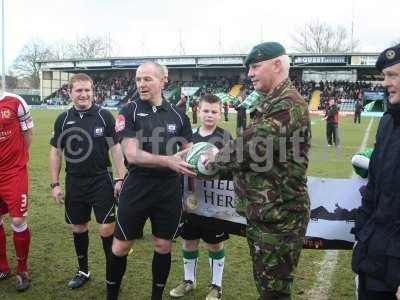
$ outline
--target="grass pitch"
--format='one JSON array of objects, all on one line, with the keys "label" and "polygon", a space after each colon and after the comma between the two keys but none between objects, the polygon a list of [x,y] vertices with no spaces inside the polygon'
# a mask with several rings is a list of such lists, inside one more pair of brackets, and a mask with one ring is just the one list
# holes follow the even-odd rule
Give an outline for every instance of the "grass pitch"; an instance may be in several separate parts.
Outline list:
[{"label": "grass pitch", "polygon": [[[49,188],[48,163],[49,140],[52,132],[52,125],[59,111],[36,110],[32,112],[35,123],[34,138],[31,150],[29,169],[30,173],[30,203],[29,220],[32,236],[29,265],[33,281],[31,287],[26,293],[18,294],[15,290],[13,276],[0,283],[0,299],[33,300],[90,300],[105,299],[105,258],[95,222],[91,222],[90,231],[89,266],[93,278],[80,290],[69,290],[67,283],[75,273],[77,266],[70,227],[65,224],[63,208],[53,201]],[[361,125],[354,125],[351,118],[341,118],[340,126],[342,146],[339,150],[326,147],[325,136],[325,123],[318,117],[313,117],[311,158],[308,175],[326,177],[347,178],[351,176],[351,157],[360,147],[370,119],[364,118]],[[226,260],[223,284],[223,297],[230,300],[243,299],[258,299],[252,276],[252,269],[246,239],[241,237],[232,236],[225,244]],[[134,253],[129,256],[127,270],[123,281],[120,299],[149,299],[151,288],[151,261],[153,252],[151,244],[150,227],[146,226],[144,239],[137,242],[134,247]],[[313,286],[324,256],[324,251],[316,250],[303,250],[296,274],[293,299],[307,299],[307,292]],[[338,263],[334,271],[329,299],[354,299],[354,276],[350,268],[350,251],[340,251]],[[208,265],[207,251],[201,242],[200,258],[198,270],[198,285],[196,291],[183,299],[204,299],[210,282],[210,273]],[[182,279],[183,269],[180,248],[180,239],[174,245],[171,272],[165,291],[165,299],[169,299],[168,293],[171,288]],[[14,275],[15,269],[15,258],[9,221],[6,217],[5,224],[9,260]],[[221,122],[220,126],[228,129],[234,134],[236,115],[230,115],[230,122]],[[375,135],[379,119],[374,119],[367,145],[373,145]]]}]

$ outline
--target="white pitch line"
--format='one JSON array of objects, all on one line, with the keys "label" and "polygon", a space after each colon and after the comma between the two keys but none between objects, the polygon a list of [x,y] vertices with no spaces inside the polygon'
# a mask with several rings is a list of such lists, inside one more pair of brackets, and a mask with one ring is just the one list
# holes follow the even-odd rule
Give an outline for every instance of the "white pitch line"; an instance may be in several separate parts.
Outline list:
[{"label": "white pitch line", "polygon": [[[371,128],[374,120],[374,118],[372,117],[367,127],[367,129],[363,138],[361,145],[359,149],[359,151],[361,151],[365,149],[367,145],[370,133]],[[356,176],[356,174],[353,169],[351,177],[352,175],[352,177]]]},{"label": "white pitch line", "polygon": [[[337,250],[326,250],[324,258],[320,264],[321,268],[317,276],[316,281],[311,289],[307,294],[307,299],[312,300],[324,300],[328,299],[329,292],[331,287],[331,278],[337,264],[339,251]],[[359,149],[360,151],[364,149],[367,145],[371,128],[373,123],[374,118],[371,118]],[[351,178],[356,174],[352,171]]]}]

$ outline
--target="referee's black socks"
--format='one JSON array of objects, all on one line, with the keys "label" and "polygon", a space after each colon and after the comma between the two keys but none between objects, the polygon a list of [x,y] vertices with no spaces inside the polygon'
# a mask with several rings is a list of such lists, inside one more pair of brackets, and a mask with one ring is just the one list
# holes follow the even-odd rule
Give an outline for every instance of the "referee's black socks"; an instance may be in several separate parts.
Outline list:
[{"label": "referee's black socks", "polygon": [[127,259],[127,255],[123,256],[117,256],[110,251],[107,261],[106,266],[106,274],[107,296],[107,300],[114,300],[118,299],[118,295],[122,279],[126,269]]},{"label": "referee's black socks", "polygon": [[88,269],[88,252],[89,240],[88,231],[84,231],[86,232],[77,233],[79,232],[73,232],[74,244],[77,257],[78,258],[79,270],[87,274],[89,270]]},{"label": "referee's black socks", "polygon": [[152,273],[153,277],[152,292],[152,296],[151,300],[162,300],[162,296],[166,282],[167,281],[171,266],[171,253],[163,254],[158,253],[154,252],[152,264]]},{"label": "referee's black socks", "polygon": [[112,244],[113,240],[113,234],[109,235],[111,236],[105,237],[101,236],[102,242],[103,247],[106,259],[108,258],[111,251]]}]

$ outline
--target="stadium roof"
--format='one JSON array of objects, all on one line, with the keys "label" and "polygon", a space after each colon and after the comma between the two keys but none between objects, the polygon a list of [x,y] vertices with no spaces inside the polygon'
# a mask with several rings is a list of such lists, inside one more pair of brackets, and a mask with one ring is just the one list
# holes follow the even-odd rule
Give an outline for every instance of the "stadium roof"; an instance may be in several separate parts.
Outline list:
[{"label": "stadium roof", "polygon": [[[42,71],[51,70],[73,71],[86,70],[107,70],[130,69],[135,69],[142,63],[146,61],[154,61],[172,68],[245,68],[244,61],[246,54],[225,54],[217,55],[193,55],[159,56],[114,57],[104,58],[73,59],[55,60],[44,60],[38,62]],[[299,68],[331,67],[336,68],[375,68],[375,63],[379,53],[329,53],[325,54],[309,53],[290,53],[292,67]]]}]

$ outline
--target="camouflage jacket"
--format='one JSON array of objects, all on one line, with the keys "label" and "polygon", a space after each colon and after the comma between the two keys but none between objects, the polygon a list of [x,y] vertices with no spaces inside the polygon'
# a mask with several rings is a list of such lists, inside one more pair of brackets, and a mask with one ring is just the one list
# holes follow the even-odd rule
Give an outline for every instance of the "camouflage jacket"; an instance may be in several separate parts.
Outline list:
[{"label": "camouflage jacket", "polygon": [[261,97],[253,111],[250,124],[245,129],[242,136],[230,142],[218,153],[212,166],[224,171],[230,169],[233,173],[236,197],[236,211],[251,221],[264,223],[269,228],[273,228],[280,232],[297,228],[299,222],[306,225],[308,222],[310,205],[307,190],[307,181],[306,172],[308,165],[308,156],[311,140],[311,133],[310,122],[307,104],[287,78],[268,94],[260,93]]}]

